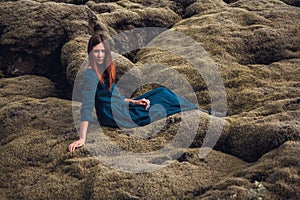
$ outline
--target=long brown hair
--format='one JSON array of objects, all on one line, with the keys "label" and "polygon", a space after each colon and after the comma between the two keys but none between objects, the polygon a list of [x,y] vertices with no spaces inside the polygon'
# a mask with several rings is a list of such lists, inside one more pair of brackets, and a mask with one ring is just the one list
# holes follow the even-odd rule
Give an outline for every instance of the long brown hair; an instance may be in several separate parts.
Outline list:
[{"label": "long brown hair", "polygon": [[[95,72],[99,80],[103,85],[104,81],[104,73],[106,70],[109,80],[109,86],[110,90],[112,89],[112,85],[115,79],[116,75],[116,68],[114,63],[112,59],[111,51],[110,47],[109,42],[106,36],[100,33],[101,34],[93,34],[90,39],[88,43],[88,47],[87,49],[89,57],[89,63],[92,68]],[[99,70],[99,69],[94,58],[92,53],[93,47],[99,44],[103,43],[105,50],[105,57],[103,65],[103,69]]]}]

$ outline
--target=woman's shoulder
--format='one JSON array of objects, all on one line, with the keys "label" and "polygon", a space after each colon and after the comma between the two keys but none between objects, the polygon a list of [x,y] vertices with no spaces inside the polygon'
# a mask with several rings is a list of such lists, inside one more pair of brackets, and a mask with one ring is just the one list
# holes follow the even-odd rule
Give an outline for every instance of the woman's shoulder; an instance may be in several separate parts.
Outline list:
[{"label": "woman's shoulder", "polygon": [[96,74],[95,71],[91,68],[87,68],[84,73],[84,78],[87,79],[92,79],[90,78],[98,79]]},{"label": "woman's shoulder", "polygon": [[96,75],[95,71],[90,67],[87,67],[85,71],[85,74],[95,74]]}]

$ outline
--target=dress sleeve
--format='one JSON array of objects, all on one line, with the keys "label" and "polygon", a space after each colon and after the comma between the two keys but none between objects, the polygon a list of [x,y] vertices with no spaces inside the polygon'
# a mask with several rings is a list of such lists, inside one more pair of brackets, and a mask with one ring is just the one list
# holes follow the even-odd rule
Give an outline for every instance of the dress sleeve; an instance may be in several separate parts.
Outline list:
[{"label": "dress sleeve", "polygon": [[81,121],[92,121],[92,112],[95,105],[95,98],[98,82],[99,81],[94,71],[92,70],[87,70],[84,75],[83,80],[82,96],[81,109],[80,111],[81,115]]}]

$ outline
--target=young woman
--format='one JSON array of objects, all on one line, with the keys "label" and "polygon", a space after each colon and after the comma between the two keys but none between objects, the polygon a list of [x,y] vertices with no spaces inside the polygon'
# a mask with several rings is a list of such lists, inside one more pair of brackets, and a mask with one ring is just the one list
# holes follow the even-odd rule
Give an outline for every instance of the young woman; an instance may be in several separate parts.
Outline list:
[{"label": "young woman", "polygon": [[[85,144],[87,129],[90,121],[92,121],[92,110],[95,107],[98,120],[101,125],[116,128],[121,127],[130,128],[138,126],[143,126],[152,122],[182,111],[193,109],[198,109],[198,107],[182,97],[175,94],[167,88],[161,87],[156,88],[134,99],[128,99],[121,95],[115,85],[116,69],[112,57],[108,40],[103,34],[93,34],[88,43],[89,66],[84,75],[82,97],[81,113],[80,136],[79,140],[75,141],[69,145],[69,151],[74,151],[75,149]],[[161,105],[159,106],[152,106],[154,105]]]}]

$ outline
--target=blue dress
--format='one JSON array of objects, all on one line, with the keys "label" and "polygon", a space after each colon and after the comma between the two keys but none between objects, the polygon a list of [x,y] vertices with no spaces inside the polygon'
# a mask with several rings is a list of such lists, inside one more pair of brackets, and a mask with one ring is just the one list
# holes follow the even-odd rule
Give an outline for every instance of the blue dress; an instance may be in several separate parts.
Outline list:
[{"label": "blue dress", "polygon": [[132,128],[138,126],[143,126],[155,121],[176,113],[192,109],[198,109],[197,105],[190,102],[184,98],[174,93],[170,90],[164,87],[158,87],[134,99],[136,100],[144,98],[149,99],[151,103],[149,108],[146,111],[145,106],[137,105],[124,101],[125,97],[120,94],[114,82],[111,90],[109,90],[109,84],[108,79],[105,79],[104,84],[100,83],[96,74],[92,69],[87,69],[84,75],[83,80],[82,102],[81,109],[81,121],[92,121],[92,109],[95,107],[98,120],[101,125],[109,127],[120,128],[122,127],[127,128]]}]

